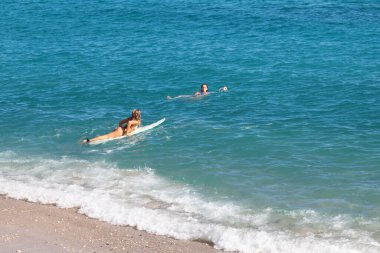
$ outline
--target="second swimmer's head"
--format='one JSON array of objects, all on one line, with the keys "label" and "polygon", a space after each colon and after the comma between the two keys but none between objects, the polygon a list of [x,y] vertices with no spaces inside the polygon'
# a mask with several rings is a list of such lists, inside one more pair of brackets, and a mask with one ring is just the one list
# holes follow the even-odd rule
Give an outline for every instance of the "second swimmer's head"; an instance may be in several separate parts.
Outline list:
[{"label": "second swimmer's head", "polygon": [[228,91],[228,88],[229,87],[225,86],[219,89],[221,90],[219,91],[226,92]]}]

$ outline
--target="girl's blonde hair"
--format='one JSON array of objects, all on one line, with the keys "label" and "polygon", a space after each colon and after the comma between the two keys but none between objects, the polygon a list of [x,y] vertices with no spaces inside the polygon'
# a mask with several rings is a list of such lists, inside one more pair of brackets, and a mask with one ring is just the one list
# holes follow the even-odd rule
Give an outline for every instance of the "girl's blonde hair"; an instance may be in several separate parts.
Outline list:
[{"label": "girl's blonde hair", "polygon": [[135,120],[139,120],[140,122],[141,118],[141,114],[140,110],[136,109],[132,111],[132,118]]}]

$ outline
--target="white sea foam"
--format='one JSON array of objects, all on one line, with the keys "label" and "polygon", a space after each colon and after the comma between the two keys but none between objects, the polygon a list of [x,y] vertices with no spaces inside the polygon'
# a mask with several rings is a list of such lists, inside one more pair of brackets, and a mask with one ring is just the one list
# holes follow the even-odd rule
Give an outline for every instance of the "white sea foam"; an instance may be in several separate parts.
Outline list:
[{"label": "white sea foam", "polygon": [[[261,211],[246,210],[235,204],[207,199],[187,186],[167,180],[157,175],[150,168],[134,169],[121,169],[111,164],[72,159],[65,157],[57,160],[47,159],[19,159],[15,153],[4,152],[0,154],[0,193],[18,199],[27,199],[34,202],[47,203],[54,203],[63,208],[78,207],[80,212],[94,218],[114,224],[135,226],[139,229],[162,235],[168,235],[181,239],[202,239],[214,243],[216,248],[244,252],[343,252],[380,252],[380,245],[367,231],[349,228],[347,218],[342,216],[326,218],[311,210],[279,213],[269,208]],[[316,228],[316,224],[324,224],[323,230]],[[272,222],[279,218],[281,222]]]}]

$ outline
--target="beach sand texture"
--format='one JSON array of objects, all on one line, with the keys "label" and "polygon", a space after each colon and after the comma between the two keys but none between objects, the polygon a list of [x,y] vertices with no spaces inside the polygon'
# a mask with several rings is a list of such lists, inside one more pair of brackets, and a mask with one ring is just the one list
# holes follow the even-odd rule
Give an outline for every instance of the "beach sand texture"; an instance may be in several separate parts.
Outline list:
[{"label": "beach sand texture", "polygon": [[132,227],[124,226],[116,226],[93,219],[78,213],[76,209],[61,209],[52,205],[43,205],[20,200],[16,200],[0,196],[0,253],[56,253],[79,252],[99,253],[106,252],[134,252],[138,253],[153,252],[161,253],[178,252],[199,252],[210,253],[223,252],[212,248],[209,244],[193,241],[178,240],[168,237],[150,234],[144,231],[139,231]]}]

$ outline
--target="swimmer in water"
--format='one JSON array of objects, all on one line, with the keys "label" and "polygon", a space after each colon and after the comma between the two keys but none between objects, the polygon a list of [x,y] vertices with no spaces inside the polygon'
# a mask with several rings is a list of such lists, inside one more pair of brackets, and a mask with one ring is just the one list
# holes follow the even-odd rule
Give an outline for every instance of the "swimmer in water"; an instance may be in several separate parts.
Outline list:
[{"label": "swimmer in water", "polygon": [[132,113],[131,117],[129,117],[125,119],[120,121],[118,127],[111,132],[107,134],[90,139],[87,139],[83,141],[83,143],[87,143],[100,140],[111,139],[127,135],[127,136],[134,131],[137,126],[141,124],[141,114],[140,110],[136,109],[138,110],[133,110]]},{"label": "swimmer in water", "polygon": [[[205,96],[211,93],[215,93],[214,92],[210,92],[208,91],[208,87],[207,83],[203,83],[201,86],[201,87],[200,91],[197,92],[193,95],[181,95],[174,97],[167,96],[166,98],[169,100],[169,99],[186,98],[192,98],[201,96]],[[228,87],[226,86],[224,86],[218,89],[219,92],[226,92],[228,91]]]},{"label": "swimmer in water", "polygon": [[208,85],[205,83],[204,82],[201,86],[200,92],[196,92],[194,95],[195,96],[203,96],[208,95]]},{"label": "swimmer in water", "polygon": [[219,92],[227,92],[228,91],[228,87],[226,86],[222,86],[224,87],[219,88]]}]

